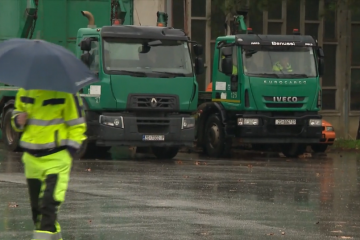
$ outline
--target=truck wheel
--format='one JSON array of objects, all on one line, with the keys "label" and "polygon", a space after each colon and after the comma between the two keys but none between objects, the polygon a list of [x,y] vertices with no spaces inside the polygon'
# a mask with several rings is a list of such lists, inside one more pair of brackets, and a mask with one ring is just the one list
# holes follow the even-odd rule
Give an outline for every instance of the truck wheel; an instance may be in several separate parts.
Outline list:
[{"label": "truck wheel", "polygon": [[215,157],[213,158],[222,157],[227,157],[230,155],[231,145],[231,139],[226,141],[225,136],[225,131],[223,125],[218,116],[214,114],[210,116],[205,126],[205,130],[204,139],[206,154],[210,157]]},{"label": "truck wheel", "polygon": [[80,159],[85,158],[89,156],[98,155],[105,152],[107,152],[112,148],[109,146],[98,146],[94,143],[96,142],[89,142],[86,140],[85,140],[79,150],[75,157],[75,159]]},{"label": "truck wheel", "polygon": [[179,148],[177,147],[152,147],[152,151],[155,156],[159,159],[169,159],[169,160],[174,158],[177,154],[179,150]]},{"label": "truck wheel", "polygon": [[311,145],[311,147],[313,151],[318,153],[322,153],[326,151],[328,146],[327,144],[313,144],[315,145]]},{"label": "truck wheel", "polygon": [[7,149],[8,150],[12,152],[17,152],[21,151],[19,144],[21,133],[17,132],[12,128],[11,121],[12,114],[13,108],[8,108],[5,113],[3,118],[2,129],[2,135],[3,141]]},{"label": "truck wheel", "polygon": [[292,144],[282,144],[281,146],[281,150],[283,154],[287,157],[291,158],[295,158],[302,154],[306,151],[306,145],[304,144],[300,144],[294,143]]}]

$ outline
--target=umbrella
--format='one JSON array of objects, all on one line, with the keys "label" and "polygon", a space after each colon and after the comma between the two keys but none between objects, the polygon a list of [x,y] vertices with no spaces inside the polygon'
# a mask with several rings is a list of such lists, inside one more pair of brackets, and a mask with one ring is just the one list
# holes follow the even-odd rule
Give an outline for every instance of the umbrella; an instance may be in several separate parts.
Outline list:
[{"label": "umbrella", "polygon": [[90,84],[99,81],[96,77],[85,64],[78,59],[74,54],[61,46],[40,40],[18,39],[12,39],[0,43],[0,82],[6,84],[28,89],[51,90],[72,93],[76,93],[82,88]]}]

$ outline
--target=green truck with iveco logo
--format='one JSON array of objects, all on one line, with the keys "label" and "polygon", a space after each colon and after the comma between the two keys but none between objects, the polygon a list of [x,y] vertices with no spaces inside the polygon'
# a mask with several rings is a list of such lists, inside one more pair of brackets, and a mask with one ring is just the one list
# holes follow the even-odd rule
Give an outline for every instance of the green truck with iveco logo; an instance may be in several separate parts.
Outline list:
[{"label": "green truck with iveco logo", "polygon": [[322,135],[322,116],[318,114],[321,107],[321,89],[320,80],[324,67],[324,52],[313,37],[305,35],[300,35],[298,30],[294,29],[294,35],[264,35],[254,34],[250,28],[246,28],[244,20],[244,14],[235,16],[234,22],[238,24],[240,31],[231,35],[217,37],[215,45],[212,78],[212,92],[199,92],[199,102],[197,124],[197,146],[202,147],[208,156],[217,157],[227,155],[232,147],[242,145],[250,145],[255,149],[264,149],[270,147],[278,149],[285,155],[289,157],[294,157],[304,152],[307,145],[314,143],[319,143]]},{"label": "green truck with iveco logo", "polygon": [[[2,0],[2,10],[19,13],[14,15],[9,14],[0,16],[0,41],[16,37],[31,38],[33,34],[40,38],[66,47],[81,59],[99,77],[99,82],[84,88],[80,92],[83,98],[88,128],[87,134],[88,138],[83,145],[79,157],[87,153],[105,152],[113,146],[131,146],[150,147],[156,157],[171,159],[176,155],[180,147],[193,145],[195,133],[195,120],[191,113],[196,111],[198,98],[198,87],[195,74],[201,74],[204,69],[203,60],[199,57],[202,53],[202,46],[195,43],[192,47],[197,58],[192,60],[189,47],[192,42],[183,30],[166,27],[168,14],[157,12],[158,22],[157,26],[133,26],[132,14],[133,4],[132,0],[115,0],[75,2],[68,0],[61,1],[53,0]],[[19,135],[12,131],[10,120],[17,88],[2,85],[0,93],[0,106],[2,110],[2,131],[5,144],[12,151],[18,150]],[[16,17],[25,13],[25,18]],[[95,18],[98,24],[102,28],[95,26]],[[86,25],[86,17],[88,21],[88,27],[81,27]],[[86,9],[92,12],[81,11]]]}]

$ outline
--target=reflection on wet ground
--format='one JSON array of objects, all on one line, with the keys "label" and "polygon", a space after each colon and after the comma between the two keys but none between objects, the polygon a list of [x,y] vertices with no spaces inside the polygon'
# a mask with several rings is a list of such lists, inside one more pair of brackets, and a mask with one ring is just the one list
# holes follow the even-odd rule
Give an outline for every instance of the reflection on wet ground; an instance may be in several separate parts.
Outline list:
[{"label": "reflection on wet ground", "polygon": [[[70,185],[66,201],[59,214],[65,240],[156,239],[265,239],[270,238],[305,239],[360,238],[359,154],[351,153],[333,153],[323,156],[310,158],[290,159],[267,155],[238,155],[236,159],[221,159],[213,160],[199,157],[195,154],[180,154],[172,161],[160,161],[149,158],[131,159],[126,151],[115,150],[101,159],[79,160],[74,162]],[[0,235],[2,240],[23,239],[30,239],[32,228],[28,198],[20,155],[0,151]]]}]

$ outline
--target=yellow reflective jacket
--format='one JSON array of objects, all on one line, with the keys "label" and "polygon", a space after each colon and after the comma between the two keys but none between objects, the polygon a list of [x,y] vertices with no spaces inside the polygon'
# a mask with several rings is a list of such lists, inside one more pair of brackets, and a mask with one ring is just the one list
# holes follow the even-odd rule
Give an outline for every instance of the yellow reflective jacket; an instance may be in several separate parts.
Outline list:
[{"label": "yellow reflective jacket", "polygon": [[[273,66],[273,70],[276,71],[280,72],[281,71],[284,69],[280,62],[276,62]],[[291,72],[293,71],[291,66],[288,62],[287,65],[286,70],[287,72]]]},{"label": "yellow reflective jacket", "polygon": [[[15,108],[12,115],[12,125],[16,132],[23,132],[20,141],[20,146],[26,150],[44,150],[62,147],[67,147],[79,149],[82,143],[86,138],[85,134],[86,130],[85,114],[83,108],[83,104],[79,94],[72,94],[61,92],[42,90],[27,90],[20,88],[16,96],[15,103]],[[26,124],[22,129],[17,123],[16,116],[25,111],[28,115]]]}]

